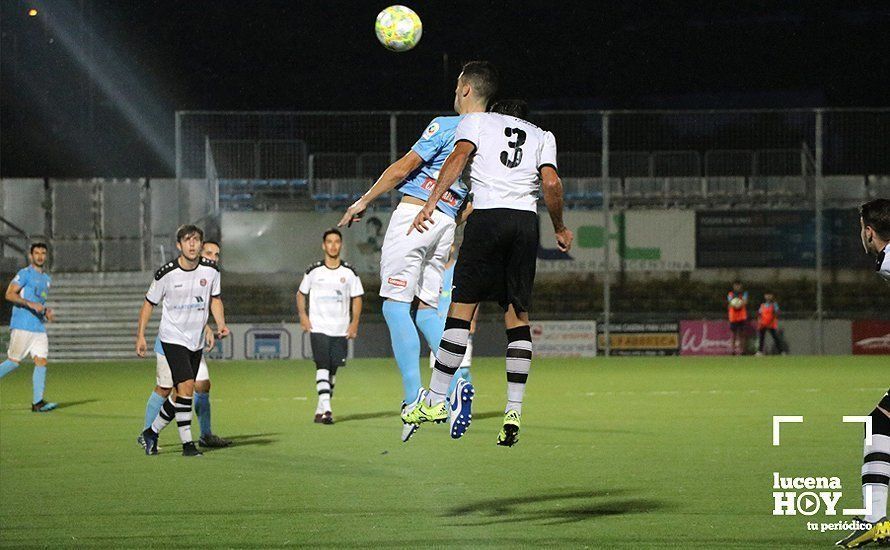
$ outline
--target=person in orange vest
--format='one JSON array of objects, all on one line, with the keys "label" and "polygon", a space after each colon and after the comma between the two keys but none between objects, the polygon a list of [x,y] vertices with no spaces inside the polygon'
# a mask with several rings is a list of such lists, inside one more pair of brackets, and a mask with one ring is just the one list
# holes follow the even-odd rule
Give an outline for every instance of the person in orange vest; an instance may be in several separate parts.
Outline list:
[{"label": "person in orange vest", "polygon": [[775,295],[771,292],[764,293],[764,301],[760,306],[758,312],[758,327],[759,345],[757,355],[759,356],[763,355],[765,344],[765,337],[767,332],[770,333],[777,351],[784,353],[784,349],[777,332],[778,326],[778,318],[780,310],[779,306],[775,301]]},{"label": "person in orange vest", "polygon": [[748,300],[748,292],[744,290],[741,282],[737,280],[732,283],[732,289],[727,295],[727,307],[731,333],[731,345],[733,355],[742,355],[745,345],[745,333],[744,333],[748,318],[747,308]]}]

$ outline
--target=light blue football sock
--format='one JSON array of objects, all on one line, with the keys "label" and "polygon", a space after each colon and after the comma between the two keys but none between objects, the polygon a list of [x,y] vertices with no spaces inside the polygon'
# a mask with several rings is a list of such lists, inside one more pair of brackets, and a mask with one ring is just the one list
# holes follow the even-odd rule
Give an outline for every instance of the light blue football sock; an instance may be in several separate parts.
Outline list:
[{"label": "light blue football sock", "polygon": [[0,365],[0,378],[2,378],[17,368],[19,364],[11,360],[7,359]]},{"label": "light blue football sock", "polygon": [[420,331],[423,335],[429,347],[435,355],[437,351],[444,331],[445,318],[439,317],[437,309],[426,308],[416,310],[415,322]]},{"label": "light blue football sock", "polygon": [[144,430],[150,427],[155,419],[158,415],[166,399],[166,398],[153,391],[152,392],[147,402],[145,415]]},{"label": "light blue football sock", "polygon": [[409,403],[414,402],[421,387],[420,374],[420,341],[418,333],[410,314],[410,303],[385,300],[383,306],[383,314],[389,329],[393,353],[401,373],[405,395],[404,402]]},{"label": "light blue football sock", "polygon": [[210,406],[209,393],[195,391],[194,396],[194,410],[199,419],[200,431],[201,437],[211,434],[211,411]]},{"label": "light blue football sock", "polygon": [[33,372],[32,380],[33,388],[33,399],[32,403],[37,403],[43,400],[46,380],[46,366],[35,366]]}]

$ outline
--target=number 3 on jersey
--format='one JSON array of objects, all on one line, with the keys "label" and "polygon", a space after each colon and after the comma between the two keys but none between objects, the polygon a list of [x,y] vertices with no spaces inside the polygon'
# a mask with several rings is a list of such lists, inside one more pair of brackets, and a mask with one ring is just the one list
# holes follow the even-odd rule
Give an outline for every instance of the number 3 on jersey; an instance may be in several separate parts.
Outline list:
[{"label": "number 3 on jersey", "polygon": [[508,138],[515,135],[516,137],[515,141],[508,141],[507,145],[513,150],[513,157],[511,160],[509,151],[502,151],[500,155],[500,162],[510,169],[517,167],[521,162],[523,153],[521,147],[525,143],[527,135],[526,132],[518,128],[508,128],[503,131]]}]

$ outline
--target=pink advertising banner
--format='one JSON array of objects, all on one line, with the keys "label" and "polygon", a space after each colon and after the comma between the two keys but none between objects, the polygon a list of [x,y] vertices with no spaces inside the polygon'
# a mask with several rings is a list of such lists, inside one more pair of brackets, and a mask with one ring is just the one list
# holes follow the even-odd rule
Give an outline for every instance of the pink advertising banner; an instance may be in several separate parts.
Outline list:
[{"label": "pink advertising banner", "polygon": [[732,355],[731,334],[728,321],[720,320],[688,320],[680,322],[680,355]]}]

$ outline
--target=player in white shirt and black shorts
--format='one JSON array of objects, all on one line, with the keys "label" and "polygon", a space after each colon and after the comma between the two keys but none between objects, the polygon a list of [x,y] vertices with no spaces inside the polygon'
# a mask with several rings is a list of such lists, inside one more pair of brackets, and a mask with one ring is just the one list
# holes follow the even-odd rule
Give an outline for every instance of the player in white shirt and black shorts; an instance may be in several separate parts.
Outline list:
[{"label": "player in white shirt and black shorts", "polygon": [[437,198],[468,168],[474,208],[468,219],[455,270],[452,301],[427,395],[410,420],[420,422],[449,420],[451,437],[460,438],[470,426],[473,386],[462,379],[458,382],[449,404],[445,402],[449,384],[466,351],[471,320],[479,303],[483,301],[495,301],[505,310],[507,399],[504,423],[497,439],[498,445],[511,446],[518,440],[522,403],[532,355],[532,344],[528,318],[539,243],[537,207],[538,196],[542,193],[554,227],[558,248],[565,253],[571,246],[573,234],[563,223],[562,186],[557,172],[556,145],[554,135],[526,121],[527,107],[521,100],[498,102],[489,113],[472,113],[465,116],[456,130],[454,150],[443,166],[432,194],[411,227],[421,232],[428,230]]},{"label": "player in white shirt and black shorts", "polygon": [[172,394],[164,403],[160,412],[151,425],[142,434],[147,455],[157,454],[158,433],[176,417],[183,448],[183,456],[200,456],[191,436],[192,405],[196,376],[206,342],[204,329],[211,312],[216,323],[219,337],[228,336],[221,297],[220,274],[216,263],[200,256],[203,243],[203,230],[193,225],[183,225],[177,231],[177,248],[180,252],[179,257],[161,267],[156,273],[140,310],[136,344],[137,355],[144,358],[146,351],[145,330],[154,307],[159,304],[163,305],[159,336],[177,394],[174,401]]},{"label": "player in white shirt and black shorts", "polygon": [[[890,388],[869,415],[871,422],[871,440],[866,436],[864,443],[864,460],[862,469],[863,507],[868,512],[862,519],[863,524],[837,543],[840,547],[853,548],[872,543],[880,545],[890,542],[890,519],[888,519],[888,492],[890,492]],[[860,207],[860,226],[862,245],[867,253],[876,256],[875,270],[885,282],[890,283],[890,199],[882,198],[867,202]],[[886,376],[876,382],[887,383]]]},{"label": "player in white shirt and black shorts", "polygon": [[310,333],[310,341],[314,360],[316,364],[316,387],[318,399],[314,422],[324,424],[334,424],[331,403],[337,370],[345,365],[348,352],[348,339],[354,339],[357,334],[362,305],[363,286],[353,267],[340,259],[342,244],[342,235],[338,229],[329,229],[322,234],[322,248],[325,254],[324,260],[314,263],[306,270],[297,294],[297,305],[300,323],[303,329]]}]

